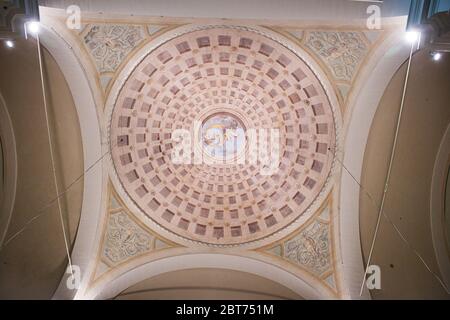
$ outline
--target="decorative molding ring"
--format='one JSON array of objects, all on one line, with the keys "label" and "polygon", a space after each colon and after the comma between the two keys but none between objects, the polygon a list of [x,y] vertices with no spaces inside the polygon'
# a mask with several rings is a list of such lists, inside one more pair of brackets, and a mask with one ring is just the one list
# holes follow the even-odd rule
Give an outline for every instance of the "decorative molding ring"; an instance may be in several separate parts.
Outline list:
[{"label": "decorative molding ring", "polygon": [[[131,74],[140,63],[146,58],[148,54],[168,41],[184,34],[197,31],[204,30],[221,28],[239,30],[254,32],[275,41],[290,50],[306,64],[310,68],[317,78],[326,94],[328,100],[332,109],[335,135],[335,148],[330,151],[334,154],[330,170],[325,182],[320,192],[300,217],[283,229],[275,232],[260,239],[243,243],[233,244],[215,244],[189,239],[174,233],[166,228],[155,222],[150,220],[129,197],[125,191],[122,185],[115,169],[112,157],[109,155],[108,162],[109,172],[112,181],[117,191],[131,211],[133,212],[153,229],[158,231],[165,237],[177,242],[188,245],[194,245],[214,247],[232,247],[237,246],[251,248],[259,247],[274,241],[290,233],[304,223],[311,214],[317,210],[323,200],[331,190],[333,178],[337,170],[335,158],[336,154],[340,152],[341,142],[340,130],[341,126],[341,117],[337,99],[331,85],[323,72],[309,55],[300,48],[273,32],[263,28],[258,27],[226,25],[194,25],[184,26],[170,31],[145,45],[136,55],[132,63],[124,67],[117,80],[112,87],[106,103],[105,113],[108,120],[106,136],[110,140],[111,130],[111,122],[113,114],[113,110],[119,96],[120,91]],[[108,141],[108,145],[111,146],[111,141]]]}]

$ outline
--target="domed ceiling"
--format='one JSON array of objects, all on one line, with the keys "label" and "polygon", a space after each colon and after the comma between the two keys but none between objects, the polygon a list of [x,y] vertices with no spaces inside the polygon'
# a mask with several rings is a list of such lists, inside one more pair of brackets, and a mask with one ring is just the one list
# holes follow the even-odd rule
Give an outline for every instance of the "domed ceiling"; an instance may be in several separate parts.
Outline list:
[{"label": "domed ceiling", "polygon": [[[66,71],[80,115],[87,170],[85,175],[83,207],[72,260],[83,271],[83,281],[75,296],[79,298],[111,298],[135,283],[162,273],[190,268],[217,268],[242,271],[268,278],[283,285],[306,298],[342,298],[359,294],[363,273],[356,206],[353,197],[359,195],[359,187],[341,167],[346,155],[354,154],[353,146],[346,137],[352,128],[352,113],[357,103],[366,106],[365,90],[373,91],[369,81],[379,58],[392,47],[391,42],[404,27],[401,21],[378,31],[368,31],[365,24],[355,21],[344,27],[335,21],[319,22],[230,19],[135,16],[91,12],[83,18],[80,29],[68,30],[66,10],[45,9],[40,19],[54,35],[43,32],[41,40],[47,39]],[[61,283],[59,296],[72,295],[65,288],[65,278]],[[346,165],[357,174],[358,159]],[[357,138],[356,147],[360,148],[365,137]],[[340,201],[351,194],[350,201]]]},{"label": "domed ceiling", "polygon": [[[109,131],[111,154],[115,172],[125,195],[150,219],[169,231],[186,239],[216,245],[234,245],[258,240],[274,234],[301,217],[311,214],[307,210],[316,199],[326,183],[332,166],[335,143],[335,122],[332,108],[321,82],[289,41],[276,39],[250,28],[226,26],[220,27],[210,26],[190,30],[172,37],[155,48],[139,62],[125,82],[116,100],[111,118]],[[188,141],[181,163],[174,156],[180,149],[180,144]],[[174,135],[183,131],[185,135]]]}]

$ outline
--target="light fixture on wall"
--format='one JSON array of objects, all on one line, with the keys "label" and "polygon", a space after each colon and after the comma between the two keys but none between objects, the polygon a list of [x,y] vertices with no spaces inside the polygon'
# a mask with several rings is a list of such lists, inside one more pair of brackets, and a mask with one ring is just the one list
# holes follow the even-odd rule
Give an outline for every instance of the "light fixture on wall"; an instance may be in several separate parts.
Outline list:
[{"label": "light fixture on wall", "polygon": [[433,61],[437,61],[441,60],[442,56],[442,53],[440,52],[434,51],[430,53],[431,57],[432,57]]},{"label": "light fixture on wall", "polygon": [[418,41],[420,37],[420,32],[411,30],[413,31],[407,31],[405,34],[405,39],[410,43],[414,43]]},{"label": "light fixture on wall", "polygon": [[38,37],[38,36],[40,29],[40,25],[39,21],[35,20],[31,20],[24,23],[24,31],[25,39],[28,39],[28,34],[30,33],[35,36]]},{"label": "light fixture on wall", "polygon": [[8,48],[13,48],[14,46],[14,42],[11,40],[7,40],[6,39],[5,44]]},{"label": "light fixture on wall", "polygon": [[37,34],[39,32],[40,28],[39,22],[35,21],[29,21],[31,22],[27,22],[26,25],[27,31],[33,34]]}]

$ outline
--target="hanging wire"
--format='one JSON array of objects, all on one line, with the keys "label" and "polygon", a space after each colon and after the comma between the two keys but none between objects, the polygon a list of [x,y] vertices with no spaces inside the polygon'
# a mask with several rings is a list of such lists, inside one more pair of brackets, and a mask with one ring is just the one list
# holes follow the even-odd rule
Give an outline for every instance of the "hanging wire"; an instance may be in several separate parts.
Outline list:
[{"label": "hanging wire", "polygon": [[368,269],[371,261],[374,247],[377,237],[381,220],[381,216],[383,212],[386,196],[388,190],[392,168],[394,158],[398,140],[398,136],[400,127],[406,93],[410,70],[412,57],[413,52],[415,43],[413,41],[411,44],[407,67],[404,83],[399,113],[397,119],[396,127],[394,137],[394,139],[388,166],[388,171],[385,179],[384,188],[383,192],[380,206],[377,217],[377,221],[374,234],[371,245],[370,249],[366,268],[364,274],[363,279],[360,290],[360,297],[362,294]]},{"label": "hanging wire", "polygon": [[[50,122],[48,112],[48,106],[47,102],[45,82],[44,77],[42,59],[42,55],[40,41],[38,32],[36,35],[37,45],[38,51],[38,55],[40,75],[42,92],[44,105],[45,117],[46,121],[49,144],[50,155],[55,188],[57,196],[59,193],[59,189],[56,170],[52,139],[52,134],[50,126]],[[59,215],[64,238],[64,242],[68,259],[69,266],[72,277],[73,277],[73,271],[68,239],[66,228],[62,214],[61,197],[57,197],[57,202]]]},{"label": "hanging wire", "polygon": [[10,242],[28,228],[28,226],[32,224],[32,222],[50,211],[44,211],[49,208],[60,198],[70,191],[70,189],[83,179],[86,174],[87,174],[111,152],[107,151],[100,157],[82,173],[63,190],[48,202],[40,209],[37,211],[36,215],[26,222],[24,226],[13,235],[5,241],[0,249],[0,253],[6,246]]},{"label": "hanging wire", "polygon": [[[388,215],[383,211],[383,215],[387,221],[394,229],[401,239],[408,247],[419,259],[424,265],[429,272],[435,277],[446,292],[450,295],[450,291],[448,288],[437,274],[433,272],[425,260],[420,254],[409,242],[394,222],[390,219]],[[342,167],[351,177],[368,198],[371,202],[374,208],[379,209],[379,205],[376,202],[372,196],[365,188],[355,177],[337,156],[336,160],[340,163]],[[363,286],[365,282],[365,277],[364,279]]]}]

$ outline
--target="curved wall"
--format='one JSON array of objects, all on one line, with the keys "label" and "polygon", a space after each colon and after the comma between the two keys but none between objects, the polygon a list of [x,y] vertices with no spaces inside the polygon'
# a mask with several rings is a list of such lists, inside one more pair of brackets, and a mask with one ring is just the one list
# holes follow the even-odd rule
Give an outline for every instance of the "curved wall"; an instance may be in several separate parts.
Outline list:
[{"label": "curved wall", "polygon": [[[448,103],[450,96],[448,85],[450,81],[450,60],[447,55],[437,64],[430,59],[428,51],[424,49],[416,53],[413,57],[396,153],[393,164],[390,182],[385,204],[385,213],[395,226],[382,216],[378,237],[375,245],[371,263],[381,266],[381,290],[371,290],[373,299],[408,298],[417,298],[424,299],[449,297],[433,273],[440,276],[433,247],[430,220],[430,196],[432,175],[436,156],[441,140],[450,121],[450,109]],[[360,223],[361,243],[365,261],[367,261],[384,185],[401,97],[406,68],[404,63],[391,80],[379,105],[372,124],[365,152],[361,183],[364,188],[360,193]],[[422,263],[417,253],[426,262],[428,268]],[[399,231],[407,242],[402,239],[395,227]]]},{"label": "curved wall", "polygon": [[[3,246],[0,250],[0,298],[46,299],[51,298],[65,270],[67,262],[66,253],[57,203],[49,150],[49,146],[39,72],[36,42],[32,40],[17,39],[14,48],[0,48],[0,89],[9,111],[17,145],[17,188],[16,199]],[[61,198],[64,221],[72,244],[76,234],[80,216],[83,186],[83,179],[77,180],[83,173],[83,153],[78,119],[70,91],[58,66],[50,54],[44,48],[42,52],[46,78],[47,94],[51,124],[54,135],[53,140],[58,181],[60,190],[64,190],[75,181],[77,181]]]},{"label": "curved wall", "polygon": [[3,98],[0,91],[0,248],[2,247],[9,223],[15,199],[17,178],[17,163],[16,144],[10,116]]}]

